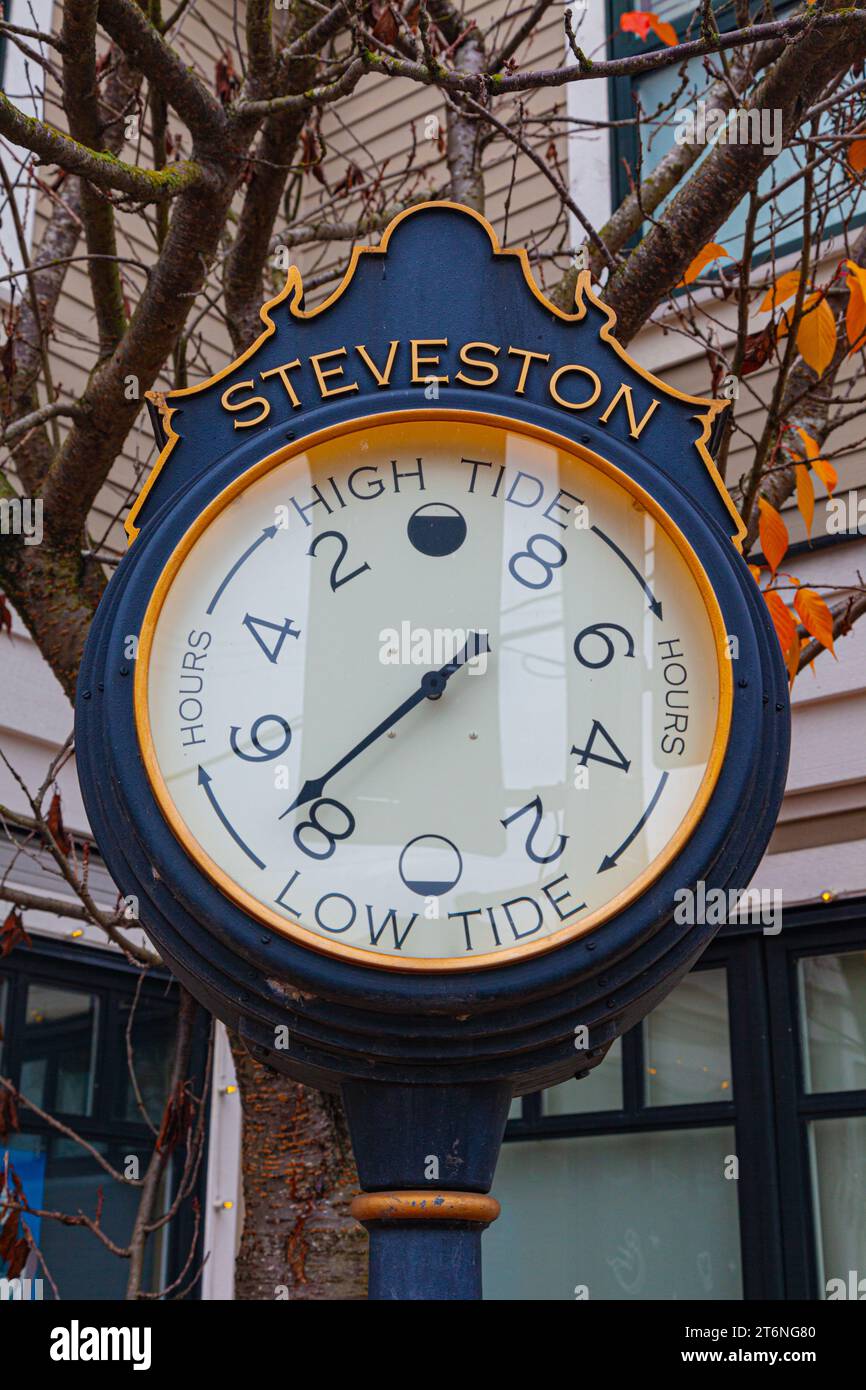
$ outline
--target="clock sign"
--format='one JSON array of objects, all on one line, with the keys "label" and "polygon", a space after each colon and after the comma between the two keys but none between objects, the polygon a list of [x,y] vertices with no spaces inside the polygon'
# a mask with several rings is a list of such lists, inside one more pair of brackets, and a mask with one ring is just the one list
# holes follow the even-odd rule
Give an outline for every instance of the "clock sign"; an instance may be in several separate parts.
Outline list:
[{"label": "clock sign", "polygon": [[[243,356],[205,383],[154,398],[164,447],[127,523],[130,545],[94,621],[79,683],[76,744],[88,812],[107,864],[122,891],[138,895],[143,923],[180,979],[275,1069],[345,1096],[356,1142],[384,1096],[489,1095],[497,1140],[510,1097],[587,1072],[691,967],[717,928],[674,920],[675,892],[686,886],[744,889],[768,842],[783,791],[789,732],[787,685],[777,642],[740,550],[743,530],[707,449],[724,402],[692,398],[641,369],[615,341],[615,320],[580,274],[573,312],[559,311],[536,289],[524,251],[502,251],[484,218],[452,203],[430,203],[398,216],[377,247],[355,250],[344,280],[325,303],[307,310],[298,271],[262,311],[263,333]],[[440,1181],[447,1192],[490,1186],[465,1172]],[[391,1188],[422,1187],[409,1159]]]}]

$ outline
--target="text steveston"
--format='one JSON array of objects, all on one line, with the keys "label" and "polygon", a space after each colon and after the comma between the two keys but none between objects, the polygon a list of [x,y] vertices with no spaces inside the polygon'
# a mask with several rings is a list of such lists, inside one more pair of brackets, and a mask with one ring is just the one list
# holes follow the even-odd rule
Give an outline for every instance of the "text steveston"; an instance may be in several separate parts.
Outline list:
[{"label": "text steveston", "polygon": [[408,385],[431,389],[438,399],[439,388],[454,385],[484,390],[495,386],[516,396],[524,396],[529,385],[545,380],[547,393],[556,406],[573,413],[595,409],[597,422],[607,426],[618,407],[626,412],[630,438],[639,439],[662,402],[653,396],[636,404],[632,387],[621,381],[612,394],[605,393],[601,379],[592,368],[574,361],[551,366],[551,354],[514,346],[502,347],[482,340],[465,343],[455,350],[447,337],[391,341],[378,362],[363,343],[350,349],[343,345],[305,358],[296,358],[229,385],[220,396],[222,408],[233,416],[234,430],[255,428],[265,423],[275,406],[269,395],[261,394],[262,384],[279,381],[283,390],[279,399],[288,400],[293,410],[311,405],[302,395],[302,382],[312,368],[313,388],[322,401],[362,391],[372,380],[378,390],[407,383],[405,374],[397,383],[392,379],[399,359],[402,372],[408,365]]}]

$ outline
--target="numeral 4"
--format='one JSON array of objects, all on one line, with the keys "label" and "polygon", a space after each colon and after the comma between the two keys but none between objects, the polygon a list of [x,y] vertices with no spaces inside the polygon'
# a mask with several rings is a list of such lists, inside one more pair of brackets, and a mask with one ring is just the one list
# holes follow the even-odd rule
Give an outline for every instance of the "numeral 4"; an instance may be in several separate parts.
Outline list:
[{"label": "numeral 4", "polygon": [[[589,761],[593,760],[618,769],[627,773],[630,767],[630,761],[625,756],[613,738],[598,720],[593,720],[592,726],[585,747],[572,746],[571,753],[578,755],[580,765],[586,766]],[[593,751],[597,738],[601,738],[614,756],[608,756],[603,753]]]},{"label": "numeral 4", "polygon": [[282,624],[246,614],[242,623],[249,631],[270,662],[276,664],[285,640],[289,636],[296,638],[300,637],[300,630],[293,627],[291,619],[286,618]]}]

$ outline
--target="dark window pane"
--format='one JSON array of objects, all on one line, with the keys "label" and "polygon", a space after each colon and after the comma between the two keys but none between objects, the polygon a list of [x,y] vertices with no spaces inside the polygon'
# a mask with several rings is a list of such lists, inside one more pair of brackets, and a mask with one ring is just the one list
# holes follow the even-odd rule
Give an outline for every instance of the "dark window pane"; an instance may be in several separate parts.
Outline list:
[{"label": "dark window pane", "polygon": [[[131,1000],[123,1000],[120,1006],[121,1025],[123,1032],[119,1045],[123,1055],[120,1071],[118,1106],[118,1117],[137,1123],[144,1123],[139,1096],[151,1124],[159,1126],[165,1103],[174,1047],[176,1023],[175,1007],[169,1000],[140,998],[134,1008]],[[132,1061],[130,1066],[126,1030],[132,1015],[131,1042]]]},{"label": "dark window pane", "polygon": [[[95,1220],[101,1187],[102,1193],[101,1229],[114,1242],[122,1247],[129,1240],[141,1192],[126,1182],[118,1183],[73,1141],[62,1138],[17,1134],[8,1147],[9,1163],[20,1179],[30,1207],[74,1215],[80,1210]],[[129,1274],[129,1261],[114,1254],[88,1229],[64,1226],[49,1217],[23,1216],[43,1256],[62,1299],[123,1299]],[[144,1288],[153,1289],[156,1278],[161,1279],[163,1235],[147,1243]],[[128,1153],[100,1142],[93,1144],[122,1173],[130,1156],[138,1157],[140,1176],[145,1172],[148,1155],[130,1146]],[[34,1256],[29,1258],[24,1277],[43,1278],[43,1298],[54,1297]]]},{"label": "dark window pane", "polygon": [[92,1115],[94,1110],[95,1062],[97,1039],[98,999],[86,992],[33,983],[28,986],[20,1089],[26,1097],[50,1112]]},{"label": "dark window pane", "polygon": [[[820,1120],[812,1124],[809,1133],[814,1195],[813,1203],[819,1266],[819,1297],[863,1298],[863,1292],[851,1292],[852,1280],[856,1290],[866,1270],[866,1116]],[[838,1283],[827,1288],[830,1280],[842,1281],[843,1294]]]},{"label": "dark window pane", "polygon": [[644,1021],[645,1057],[645,1098],[648,1106],[670,1105],[733,1100],[726,969],[692,971]]},{"label": "dark window pane", "polygon": [[524,1300],[574,1300],[578,1288],[586,1287],[590,1300],[670,1299],[735,1300],[742,1298],[736,1180],[725,1180],[726,1160],[736,1151],[733,1129],[719,1128],[508,1143],[503,1146],[493,1189],[503,1211],[483,1237],[485,1298]]},{"label": "dark window pane", "polygon": [[798,961],[804,1065],[806,1092],[866,1089],[866,952],[855,952],[804,957]]},{"label": "dark window pane", "polygon": [[544,1091],[542,1095],[543,1114],[552,1115],[617,1110],[622,1109],[622,1061],[621,1038],[616,1038],[605,1059],[580,1081],[572,1079]]}]

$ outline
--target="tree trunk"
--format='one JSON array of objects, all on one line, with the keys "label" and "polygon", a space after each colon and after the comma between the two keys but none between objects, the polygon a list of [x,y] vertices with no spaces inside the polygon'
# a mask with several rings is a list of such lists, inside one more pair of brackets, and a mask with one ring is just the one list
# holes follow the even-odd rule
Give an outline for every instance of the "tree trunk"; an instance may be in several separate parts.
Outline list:
[{"label": "tree trunk", "polygon": [[307,1300],[362,1299],[366,1294],[366,1232],[349,1216],[348,1205],[359,1186],[341,1101],[293,1082],[254,1061],[234,1036],[231,1040],[243,1110],[242,1175],[244,1204],[242,1237],[235,1268],[235,1297],[240,1300],[302,1299]]}]

